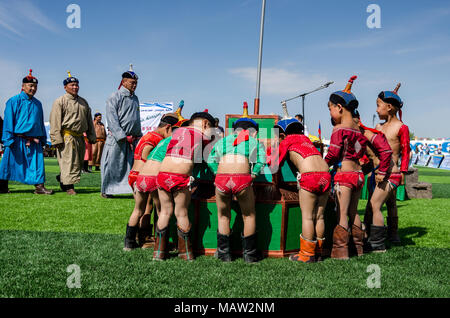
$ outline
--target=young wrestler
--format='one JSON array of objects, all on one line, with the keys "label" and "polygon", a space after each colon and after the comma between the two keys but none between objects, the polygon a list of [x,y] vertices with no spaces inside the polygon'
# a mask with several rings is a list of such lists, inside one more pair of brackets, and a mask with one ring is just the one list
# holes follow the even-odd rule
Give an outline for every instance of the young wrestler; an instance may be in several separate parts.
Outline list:
[{"label": "young wrestler", "polygon": [[323,217],[329,194],[331,183],[331,174],[330,176],[328,165],[308,137],[304,135],[303,125],[297,120],[293,118],[288,118],[279,121],[275,126],[279,131],[280,142],[278,152],[272,153],[272,158],[278,154],[278,166],[280,167],[287,158],[297,167],[297,175],[299,194],[299,199],[302,215],[302,232],[300,236],[300,250],[298,254],[292,255],[289,259],[293,261],[300,261],[306,263],[314,262],[322,260],[322,249],[324,241],[324,236],[325,226]]},{"label": "young wrestler", "polygon": [[[372,170],[376,186],[368,202],[364,220],[367,233],[369,237],[367,242],[366,251],[381,252],[385,252],[385,235],[384,218],[381,209],[382,206],[387,199],[390,192],[390,187],[388,181],[392,167],[392,150],[384,134],[376,129],[369,128],[363,125],[359,118],[359,114],[356,110],[354,117],[355,122],[359,125],[361,131],[369,141],[367,151],[368,156],[377,168]],[[373,214],[373,220],[368,218],[368,211]]]},{"label": "young wrestler", "polygon": [[[147,207],[144,215],[141,220],[147,215],[147,211],[149,210],[148,219],[149,221],[151,218],[151,211],[153,210],[148,208],[148,206],[153,207],[149,202],[152,201],[156,209],[156,212],[159,217],[161,207],[158,195],[156,180],[162,162],[166,155],[167,149],[172,138],[171,136],[160,141],[156,147],[151,152],[144,165],[140,171],[136,181],[136,189],[140,192],[149,194],[149,198]],[[154,241],[145,237],[141,248],[150,248],[154,247]],[[178,122],[172,126],[172,134],[180,126],[187,126],[188,122],[184,122],[185,125],[180,125],[180,122]]]},{"label": "young wrestler", "polygon": [[[150,152],[161,140],[171,135],[172,133],[172,125],[178,121],[174,114],[165,114],[162,118],[158,128],[154,131],[147,133],[139,142],[135,150],[134,159],[135,159],[132,171],[137,173],[134,183],[130,184],[134,190],[135,206],[127,225],[126,234],[124,245],[124,250],[128,251],[139,247],[136,241],[136,234],[139,226],[139,242],[142,246],[145,240],[150,241],[150,232],[151,234],[150,222],[151,208],[149,208],[147,203],[149,199],[148,193],[144,191],[138,191],[143,189],[141,188],[137,189],[136,182],[138,182],[139,172],[145,163]],[[129,180],[133,178],[130,172]],[[145,211],[146,217],[142,217]],[[142,182],[142,177],[140,181],[140,185]]]},{"label": "young wrestler", "polygon": [[[410,146],[409,127],[402,122],[402,109],[403,103],[401,99],[397,94],[401,84],[399,83],[393,91],[383,91],[379,93],[377,100],[377,111],[379,118],[386,121],[376,126],[376,128],[385,134],[393,153],[392,158],[394,163],[391,174],[388,180],[393,188],[386,203],[388,213],[387,220],[387,226],[388,240],[392,243],[401,243],[398,233],[398,218],[396,202],[396,190],[399,185],[404,183],[405,175],[408,171],[410,151]],[[397,118],[397,111],[399,114],[399,118]],[[400,159],[400,167],[398,164]]]},{"label": "young wrestler", "polygon": [[255,206],[255,200],[252,182],[260,173],[265,166],[266,158],[264,147],[260,144],[256,138],[258,131],[258,124],[253,120],[244,116],[233,123],[233,133],[218,141],[214,146],[208,158],[208,165],[215,174],[216,200],[218,213],[217,254],[218,259],[227,262],[231,261],[230,246],[231,231],[230,227],[232,194],[236,196],[241,209],[244,227],[241,235],[243,247],[243,258],[245,262],[250,263],[258,262],[262,259],[261,254],[257,249],[256,215]]},{"label": "young wrestler", "polygon": [[348,245],[351,232],[358,256],[363,255],[363,246],[364,232],[361,227],[361,221],[357,212],[357,208],[360,194],[364,184],[364,176],[359,161],[365,153],[368,140],[361,132],[358,125],[353,120],[352,115],[358,106],[358,102],[355,96],[351,92],[351,88],[356,76],[353,76],[349,81],[346,87],[343,91],[338,91],[331,94],[328,106],[332,119],[336,123],[331,137],[329,150],[325,159],[329,166],[341,161],[341,168],[335,175],[334,180],[339,209],[338,216],[338,224],[335,228],[333,234],[333,245],[331,257],[337,259],[349,259],[349,254]]},{"label": "young wrestler", "polygon": [[190,238],[191,226],[188,216],[188,209],[191,197],[190,186],[193,178],[192,173],[194,167],[194,163],[202,163],[202,158],[203,146],[209,142],[212,127],[214,126],[214,117],[206,112],[199,112],[192,115],[188,127],[181,127],[176,130],[168,146],[166,156],[161,164],[157,178],[158,194],[161,206],[160,214],[157,222],[155,247],[153,257],[154,260],[164,260],[167,255],[168,228],[171,215],[175,214],[177,220],[179,257],[185,260],[193,260],[192,242]]}]

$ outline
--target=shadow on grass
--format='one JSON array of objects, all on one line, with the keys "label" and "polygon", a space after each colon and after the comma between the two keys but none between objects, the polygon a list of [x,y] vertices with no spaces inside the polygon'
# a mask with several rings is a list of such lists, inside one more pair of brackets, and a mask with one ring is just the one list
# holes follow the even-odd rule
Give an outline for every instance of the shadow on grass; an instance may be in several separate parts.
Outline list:
[{"label": "shadow on grass", "polygon": [[409,227],[405,228],[400,228],[398,231],[401,241],[400,246],[407,246],[416,245],[416,244],[413,239],[421,237],[427,234],[428,233],[427,228],[421,227]]}]

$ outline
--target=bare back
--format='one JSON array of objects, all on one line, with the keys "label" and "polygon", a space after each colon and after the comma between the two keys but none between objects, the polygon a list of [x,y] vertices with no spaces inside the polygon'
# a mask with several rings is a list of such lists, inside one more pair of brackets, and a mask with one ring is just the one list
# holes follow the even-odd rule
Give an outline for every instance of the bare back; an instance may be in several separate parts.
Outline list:
[{"label": "bare back", "polygon": [[140,171],[139,170],[140,175],[153,176],[157,176],[159,172],[161,166],[161,162],[153,160],[147,160],[142,167]]},{"label": "bare back", "polygon": [[169,156],[166,156],[160,166],[160,172],[167,172],[191,175],[193,170],[194,165],[193,161],[188,159]]},{"label": "bare back", "polygon": [[297,168],[300,173],[315,172],[325,172],[329,170],[328,164],[326,162],[321,156],[315,155],[310,156],[304,159],[299,153],[293,151],[289,151],[289,157],[291,161]]},{"label": "bare back", "polygon": [[224,174],[237,173],[250,173],[250,167],[248,159],[244,156],[235,154],[228,154],[224,156],[220,160],[217,172],[220,173]]}]

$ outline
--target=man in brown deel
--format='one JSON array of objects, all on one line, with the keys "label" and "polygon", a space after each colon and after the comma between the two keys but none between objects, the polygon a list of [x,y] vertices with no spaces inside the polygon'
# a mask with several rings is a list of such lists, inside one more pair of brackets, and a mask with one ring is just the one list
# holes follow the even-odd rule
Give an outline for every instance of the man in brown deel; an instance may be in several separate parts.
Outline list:
[{"label": "man in brown deel", "polygon": [[95,166],[95,170],[98,171],[100,170],[100,162],[102,154],[106,139],[106,130],[104,125],[101,120],[102,120],[102,114],[97,112],[94,116],[94,120],[93,122],[97,139],[95,144],[93,144],[93,150],[92,161],[89,161],[89,166],[91,167]]},{"label": "man in brown deel", "polygon": [[83,133],[86,132],[89,143],[94,144],[96,141],[96,135],[92,119],[91,110],[86,100],[78,96],[79,86],[79,81],[68,72],[69,76],[63,83],[66,94],[55,100],[50,115],[50,136],[52,144],[57,148],[57,157],[61,173],[56,177],[62,190],[67,192],[70,195],[75,195],[74,184],[79,183],[84,159],[85,149],[85,143]]}]

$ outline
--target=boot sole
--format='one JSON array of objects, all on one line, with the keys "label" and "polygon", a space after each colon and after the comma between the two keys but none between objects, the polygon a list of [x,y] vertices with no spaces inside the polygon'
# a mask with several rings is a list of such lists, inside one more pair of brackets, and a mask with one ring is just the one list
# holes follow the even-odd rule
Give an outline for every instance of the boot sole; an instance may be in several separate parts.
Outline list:
[{"label": "boot sole", "polygon": [[124,246],[123,251],[131,251],[136,249],[138,248],[129,248],[125,247]]},{"label": "boot sole", "polygon": [[332,259],[339,260],[349,260],[350,258],[349,257],[339,258],[331,257]]}]

